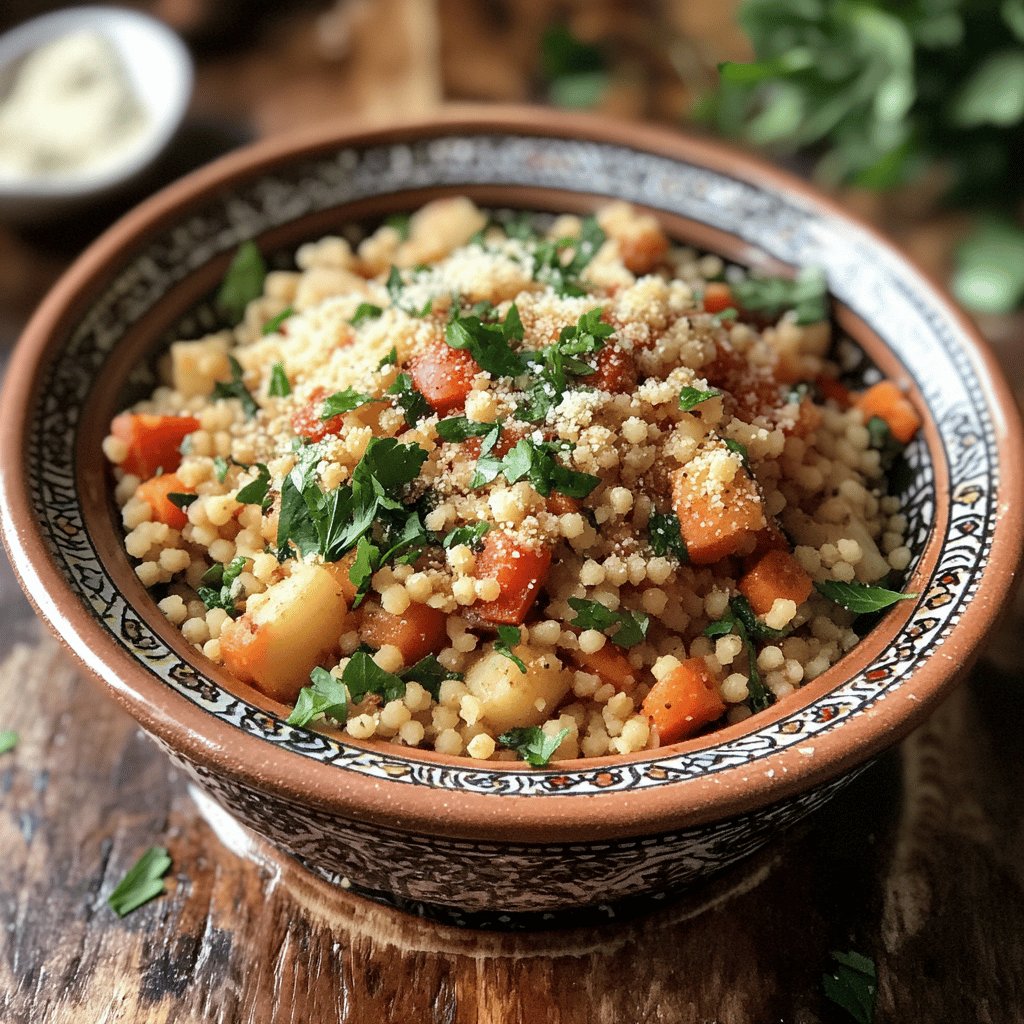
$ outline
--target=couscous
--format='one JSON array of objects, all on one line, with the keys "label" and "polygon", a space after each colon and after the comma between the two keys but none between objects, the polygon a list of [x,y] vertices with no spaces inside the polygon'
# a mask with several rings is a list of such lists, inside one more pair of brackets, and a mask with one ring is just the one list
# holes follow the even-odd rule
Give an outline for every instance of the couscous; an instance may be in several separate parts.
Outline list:
[{"label": "couscous", "polygon": [[653,216],[616,202],[589,218],[488,215],[465,198],[447,198],[358,238],[327,237],[298,249],[295,270],[267,270],[255,245],[242,246],[219,294],[220,307],[238,326],[197,340],[175,341],[161,367],[166,383],[113,422],[105,444],[134,570],[190,645],[291,710],[290,723],[483,760],[548,760],[626,754],[669,744],[761,711],[825,671],[857,643],[856,613],[877,610],[906,596],[890,588],[912,559],[891,477],[920,422],[913,404],[888,380],[852,393],[837,378],[824,282],[810,270],[793,279],[759,278],[669,241]]}]

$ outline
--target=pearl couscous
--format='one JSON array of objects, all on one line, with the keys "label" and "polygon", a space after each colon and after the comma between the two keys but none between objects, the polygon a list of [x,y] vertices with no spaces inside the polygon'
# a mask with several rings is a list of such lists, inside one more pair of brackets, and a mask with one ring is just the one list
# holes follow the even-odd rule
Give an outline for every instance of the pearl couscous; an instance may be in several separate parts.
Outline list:
[{"label": "pearl couscous", "polygon": [[114,421],[102,449],[113,466],[127,552],[166,618],[205,656],[291,710],[290,723],[482,760],[529,761],[626,754],[686,739],[718,723],[739,723],[822,673],[858,642],[854,614],[899,600],[884,584],[910,565],[906,522],[888,479],[919,422],[911,402],[888,380],[855,394],[837,380],[824,287],[818,277],[757,278],[669,241],[652,216],[616,202],[589,218],[490,217],[465,198],[442,199],[357,241],[332,236],[299,248],[295,270],[267,271],[254,245],[239,250],[218,300],[239,326],[169,347],[160,388]]}]

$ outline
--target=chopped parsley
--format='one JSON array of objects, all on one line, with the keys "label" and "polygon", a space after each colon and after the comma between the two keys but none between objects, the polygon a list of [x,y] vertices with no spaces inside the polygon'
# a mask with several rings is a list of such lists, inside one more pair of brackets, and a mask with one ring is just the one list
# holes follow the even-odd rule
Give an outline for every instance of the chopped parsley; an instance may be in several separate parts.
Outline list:
[{"label": "chopped parsley", "polygon": [[183,492],[169,492],[166,496],[168,500],[179,509],[184,510],[188,508],[198,498],[198,494]]},{"label": "chopped parsley", "polygon": [[216,297],[216,304],[220,312],[233,324],[239,323],[243,318],[248,303],[261,296],[267,271],[266,265],[258,247],[251,241],[246,241],[239,247],[230,264]]},{"label": "chopped parsley", "polygon": [[441,545],[446,549],[459,545],[465,545],[478,552],[483,549],[483,538],[491,528],[491,524],[486,521],[480,521],[474,524],[455,528],[445,535]]},{"label": "chopped parsley", "polygon": [[278,332],[285,321],[296,314],[295,308],[288,306],[278,314],[265,323],[262,329],[262,334],[265,336]]},{"label": "chopped parsley", "polygon": [[527,398],[516,410],[516,417],[527,422],[538,422],[544,419],[552,408],[559,404],[570,386],[570,378],[587,377],[596,372],[596,366],[579,357],[596,353],[604,347],[606,339],[615,332],[612,326],[601,321],[602,307],[597,307],[581,315],[576,325],[566,327],[561,330],[557,342],[525,355],[525,360],[535,379],[528,389]]},{"label": "chopped parsley", "polygon": [[223,483],[226,477],[230,467],[229,461],[223,457],[218,455],[213,458],[213,466],[217,481]]},{"label": "chopped parsley", "polygon": [[484,436],[494,428],[494,423],[470,421],[466,416],[455,416],[437,422],[436,431],[439,437],[448,442],[462,442],[471,437]]},{"label": "chopped parsley", "polygon": [[352,702],[359,703],[369,694],[376,694],[386,703],[404,697],[407,683],[399,676],[386,671],[378,666],[369,653],[357,650],[351,657],[342,674],[342,681],[347,688]]},{"label": "chopped parsley", "polygon": [[537,492],[545,497],[556,491],[578,499],[588,496],[601,481],[597,476],[572,470],[556,461],[556,456],[573,450],[574,446],[570,441],[537,441],[530,437],[523,438],[502,458],[495,457],[491,453],[500,435],[500,424],[496,424],[484,439],[470,487],[474,489],[486,485],[502,474],[510,485],[525,478]]},{"label": "chopped parsley", "polygon": [[[620,612],[612,611],[599,602],[576,598],[569,598],[568,603],[577,614],[570,624],[582,630],[593,629],[603,632],[618,646],[625,649],[633,647],[645,638],[649,624],[649,617],[641,612],[624,611]],[[617,626],[614,633],[606,632]]]},{"label": "chopped parsley", "polygon": [[410,316],[422,318],[430,313],[433,300],[429,298],[421,309],[411,308],[403,304],[403,298],[404,286],[401,274],[396,266],[392,266],[386,284],[387,291],[393,305]]},{"label": "chopped parsley", "polygon": [[498,625],[497,630],[497,636],[493,645],[495,651],[509,659],[525,674],[527,670],[524,662],[514,653],[513,648],[521,643],[521,633],[519,627],[514,625]]},{"label": "chopped parsley", "polygon": [[367,321],[379,318],[383,312],[383,308],[372,303],[364,302],[359,304],[349,322],[353,326],[358,326]]},{"label": "chopped parsley", "polygon": [[534,279],[549,286],[560,296],[580,296],[586,293],[580,281],[583,273],[605,240],[605,234],[593,217],[584,218],[579,238],[565,237],[554,241],[541,239],[534,245],[533,256],[534,265],[533,274]]},{"label": "chopped parsley", "polygon": [[554,735],[549,737],[539,726],[512,728],[499,736],[498,741],[501,745],[516,752],[524,761],[534,767],[545,767],[555,752],[569,733],[568,729],[564,728]]},{"label": "chopped parsley", "polygon": [[432,414],[433,409],[422,393],[415,387],[412,377],[406,373],[400,373],[389,388],[387,393],[394,397],[395,405],[403,414],[407,425],[413,427],[422,419]]},{"label": "chopped parsley", "polygon": [[651,512],[648,522],[648,533],[650,545],[655,554],[660,556],[672,555],[685,565],[689,562],[688,550],[682,534],[678,517],[674,512],[663,513]]},{"label": "chopped parsley", "polygon": [[389,365],[397,365],[398,358],[396,345],[391,347],[390,351],[379,361],[377,369],[382,370]]},{"label": "chopped parsley", "polygon": [[286,721],[289,725],[303,727],[315,718],[326,717],[342,723],[347,720],[348,696],[345,684],[325,669],[318,666],[313,669],[310,674],[311,685],[300,690],[293,709]]},{"label": "chopped parsley", "polygon": [[730,451],[739,455],[744,469],[750,471],[749,457],[747,447],[741,443],[731,438],[722,438],[725,447]]},{"label": "chopped parsley", "polygon": [[847,1012],[857,1024],[873,1024],[877,988],[877,977],[876,966],[870,958],[853,951],[846,952],[832,951],[831,956],[832,964],[830,970],[822,975],[824,995],[834,1004]]},{"label": "chopped parsley", "polygon": [[858,582],[823,581],[815,583],[815,588],[825,597],[852,612],[859,614],[866,614],[883,610],[901,601],[917,599],[918,593],[900,593],[883,587],[870,585]]},{"label": "chopped parsley", "polygon": [[13,730],[4,730],[0,732],[0,754],[4,754],[9,752],[16,748],[19,738],[18,733]]},{"label": "chopped parsley", "polygon": [[259,505],[264,512],[268,509],[271,503],[270,491],[271,475],[268,467],[263,463],[256,463],[257,477],[241,488],[235,495],[235,500],[243,504],[250,504]]},{"label": "chopped parsley", "polygon": [[350,386],[342,391],[334,393],[325,399],[321,408],[320,419],[325,421],[331,419],[335,416],[351,411],[370,403],[384,400],[369,394],[357,391]]},{"label": "chopped parsley", "polygon": [[241,366],[235,357],[228,355],[231,372],[231,380],[227,382],[217,382],[212,393],[213,399],[235,399],[239,400],[247,418],[254,418],[260,409],[252,395],[245,386],[243,379],[244,374]]},{"label": "chopped parsley", "polygon": [[291,394],[292,389],[283,365],[281,362],[277,362],[272,365],[268,390],[269,397],[287,397]]},{"label": "chopped parsley", "polygon": [[746,598],[740,596],[732,598],[723,617],[709,624],[704,631],[705,635],[712,638],[734,633],[741,639],[748,656],[748,691],[751,710],[757,712],[765,709],[775,702],[776,696],[763,682],[757,667],[757,651],[753,639],[763,640],[778,639],[784,635],[783,631],[772,629],[757,619]]},{"label": "chopped parsley", "polygon": [[165,892],[164,878],[171,866],[171,859],[166,849],[162,847],[150,847],[134,864],[107,898],[108,905],[119,917],[123,917]]},{"label": "chopped parsley", "polygon": [[407,213],[398,213],[387,216],[384,221],[384,226],[390,227],[398,232],[400,240],[405,241],[409,239],[411,215]]},{"label": "chopped parsley", "polygon": [[713,398],[722,396],[722,391],[715,389],[700,389],[689,386],[682,387],[679,397],[679,408],[685,412],[689,412],[697,406]]},{"label": "chopped parsley", "polygon": [[238,556],[226,565],[216,563],[203,574],[202,581],[205,585],[198,588],[198,595],[208,609],[222,608],[233,616],[236,612],[235,606],[240,588],[238,577],[245,571],[247,559],[243,556]]},{"label": "chopped parsley", "polygon": [[522,340],[524,331],[517,307],[513,302],[501,323],[486,322],[476,315],[456,316],[446,325],[445,340],[450,347],[468,351],[478,365],[484,370],[496,376],[515,377],[523,373],[526,366],[523,356],[512,349],[510,342]]},{"label": "chopped parsley", "polygon": [[410,667],[402,670],[400,676],[406,682],[415,681],[428,691],[436,701],[439,697],[441,683],[447,680],[462,680],[463,674],[445,669],[434,654],[429,654]]},{"label": "chopped parsley", "polygon": [[797,324],[803,325],[825,320],[828,316],[828,304],[827,285],[824,274],[819,268],[805,268],[799,272],[795,279],[779,277],[753,277],[732,283],[730,287],[740,306],[749,312],[759,313],[768,317],[776,317],[789,310],[795,311]]},{"label": "chopped parsley", "polygon": [[712,317],[717,323],[723,323],[727,320],[736,320],[738,317],[738,311],[733,307],[728,307],[713,314]]}]

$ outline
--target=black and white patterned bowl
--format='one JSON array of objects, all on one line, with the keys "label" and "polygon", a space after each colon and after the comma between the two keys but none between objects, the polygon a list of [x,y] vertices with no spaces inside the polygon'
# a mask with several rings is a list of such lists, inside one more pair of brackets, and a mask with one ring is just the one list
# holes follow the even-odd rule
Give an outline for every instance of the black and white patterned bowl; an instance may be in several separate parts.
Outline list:
[{"label": "black and white patterned bowl", "polygon": [[[3,396],[0,508],[5,541],[22,584],[45,620],[103,685],[222,807],[326,878],[397,905],[470,923],[519,923],[675,891],[769,843],[841,789],[873,756],[908,732],[944,695],[979,648],[1010,588],[1021,553],[1021,436],[1012,401],[981,341],[943,293],[879,236],[802,183],[743,154],[675,133],[544,111],[489,108],[388,128],[263,143],[225,158],[157,195],[102,236],[62,279],[33,319],[15,355]],[[761,715],[708,736],[653,752],[554,765],[545,771],[476,763],[378,743],[342,742],[284,724],[282,709],[199,656],[163,618],[135,577],[124,552],[99,449],[111,416],[146,380],[155,353],[173,337],[197,335],[215,324],[208,300],[240,240],[255,238],[266,253],[289,253],[305,240],[454,192],[488,206],[580,212],[617,197],[652,210],[675,237],[739,263],[764,267],[820,265],[826,271],[841,326],[853,340],[850,363],[906,382],[926,424],[908,454],[914,476],[904,496],[915,558],[909,584],[921,597],[896,607],[840,664]]]}]

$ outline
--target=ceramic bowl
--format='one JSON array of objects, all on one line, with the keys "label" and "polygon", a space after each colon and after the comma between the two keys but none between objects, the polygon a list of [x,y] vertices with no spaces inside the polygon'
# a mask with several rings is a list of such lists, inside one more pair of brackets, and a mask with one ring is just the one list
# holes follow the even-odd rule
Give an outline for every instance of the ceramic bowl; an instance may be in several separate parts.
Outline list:
[{"label": "ceramic bowl", "polygon": [[[0,435],[3,534],[16,570],[37,609],[72,652],[214,801],[322,876],[372,897],[462,923],[521,923],[604,906],[631,906],[682,888],[782,837],[786,829],[832,797],[878,754],[923,720],[972,660],[1007,596],[1021,554],[1021,435],[1013,403],[982,341],[944,294],[885,240],[802,182],[732,149],[671,132],[552,112],[490,109],[451,112],[428,121],[266,142],[221,160],[164,190],[112,228],[81,257],[39,309],[17,349],[5,388]],[[291,254],[300,243],[447,194],[467,194],[484,206],[582,212],[617,197],[655,212],[673,236],[742,264],[763,267],[818,265],[826,270],[840,325],[854,341],[841,354],[850,366],[906,383],[925,423],[908,453],[913,479],[903,496],[915,558],[907,585],[919,598],[897,605],[838,665],[759,716],[689,742],[624,757],[574,761],[539,770],[456,759],[376,742],[343,742],[285,724],[287,710],[233,680],[188,645],[139,584],[125,554],[99,445],[112,415],[148,384],[145,369],[171,338],[197,336],[215,324],[210,298],[239,242],[254,238],[266,253]]]},{"label": "ceramic bowl", "polygon": [[51,177],[25,180],[0,176],[0,218],[21,224],[46,222],[73,212],[124,189],[146,171],[162,153],[181,124],[192,94],[193,70],[190,54],[178,36],[162,22],[137,12],[116,7],[83,6],[53,12],[27,22],[0,36],[0,95],[3,95],[18,63],[31,52],[66,35],[83,30],[94,30],[107,38],[120,54],[133,91],[145,112],[146,122],[137,139],[112,161],[95,170],[85,169]]}]

